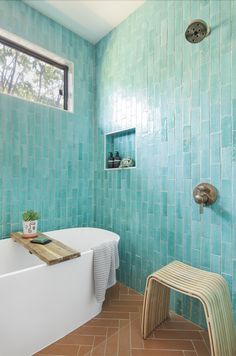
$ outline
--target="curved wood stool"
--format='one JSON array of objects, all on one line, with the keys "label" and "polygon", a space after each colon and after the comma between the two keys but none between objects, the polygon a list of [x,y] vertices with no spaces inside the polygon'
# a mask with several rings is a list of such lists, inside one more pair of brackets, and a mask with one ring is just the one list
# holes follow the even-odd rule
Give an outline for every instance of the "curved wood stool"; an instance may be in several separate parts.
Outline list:
[{"label": "curved wood stool", "polygon": [[217,274],[201,270],[177,261],[171,263],[150,275],[147,279],[145,291],[142,318],[142,335],[144,339],[159,325],[164,321],[169,318],[169,311],[170,289],[172,289],[200,300],[203,305],[208,328],[212,356],[233,356],[236,352],[236,339],[235,328],[233,320],[231,302],[227,285],[223,277]]}]

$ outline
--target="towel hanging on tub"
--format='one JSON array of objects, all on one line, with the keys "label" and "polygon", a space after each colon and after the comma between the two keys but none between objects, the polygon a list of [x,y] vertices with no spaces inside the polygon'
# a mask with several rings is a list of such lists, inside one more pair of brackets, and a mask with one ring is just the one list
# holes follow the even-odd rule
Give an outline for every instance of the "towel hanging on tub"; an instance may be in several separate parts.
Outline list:
[{"label": "towel hanging on tub", "polygon": [[93,247],[93,263],[94,279],[95,295],[98,302],[103,302],[105,298],[106,289],[112,287],[116,282],[116,270],[119,266],[118,242],[114,240],[108,241],[97,246]]}]

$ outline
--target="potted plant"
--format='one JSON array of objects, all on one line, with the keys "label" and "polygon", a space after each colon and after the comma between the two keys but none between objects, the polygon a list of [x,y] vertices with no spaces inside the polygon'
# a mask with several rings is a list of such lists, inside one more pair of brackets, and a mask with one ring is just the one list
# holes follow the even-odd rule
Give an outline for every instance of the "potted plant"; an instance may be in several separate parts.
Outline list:
[{"label": "potted plant", "polygon": [[28,238],[32,238],[37,236],[37,230],[39,215],[38,213],[32,210],[27,210],[22,214],[23,222],[23,237]]}]

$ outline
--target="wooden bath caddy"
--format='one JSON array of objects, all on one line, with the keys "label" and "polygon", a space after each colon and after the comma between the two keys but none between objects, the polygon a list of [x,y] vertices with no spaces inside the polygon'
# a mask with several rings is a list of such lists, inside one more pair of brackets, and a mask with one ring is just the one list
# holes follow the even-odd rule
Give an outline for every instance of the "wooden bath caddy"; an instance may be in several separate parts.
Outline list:
[{"label": "wooden bath caddy", "polygon": [[77,251],[50,237],[38,232],[38,237],[45,237],[50,238],[51,242],[45,245],[35,244],[29,242],[33,239],[25,239],[22,232],[14,232],[10,234],[12,239],[30,251],[29,252],[35,255],[45,262],[49,265],[51,265],[66,261],[80,256],[80,252]]}]

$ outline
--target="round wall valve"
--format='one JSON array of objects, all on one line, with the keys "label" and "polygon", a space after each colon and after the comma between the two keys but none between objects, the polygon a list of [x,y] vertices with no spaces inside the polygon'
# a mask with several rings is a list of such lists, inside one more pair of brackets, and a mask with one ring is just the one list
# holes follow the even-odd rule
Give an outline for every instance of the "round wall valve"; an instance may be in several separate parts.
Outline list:
[{"label": "round wall valve", "polygon": [[203,207],[206,206],[212,205],[216,200],[217,198],[217,192],[216,188],[212,185],[208,183],[200,183],[194,188],[193,192],[193,196],[196,203],[200,205],[200,214],[204,213],[203,212]]}]

